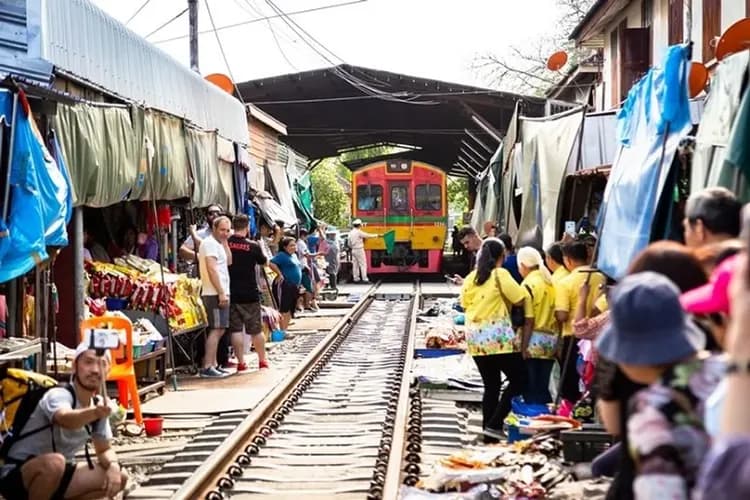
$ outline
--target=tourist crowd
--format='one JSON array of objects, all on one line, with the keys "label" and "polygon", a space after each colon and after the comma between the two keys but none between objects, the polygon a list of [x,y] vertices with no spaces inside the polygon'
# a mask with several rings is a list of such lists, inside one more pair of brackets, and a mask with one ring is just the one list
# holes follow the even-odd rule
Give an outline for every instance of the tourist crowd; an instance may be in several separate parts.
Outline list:
[{"label": "tourist crowd", "polygon": [[[483,420],[485,440],[491,442],[503,437],[503,423],[510,411],[513,397],[529,404],[550,404],[560,415],[590,421],[594,414],[620,442],[595,460],[593,473],[614,478],[607,498],[744,498],[750,495],[750,409],[743,401],[750,393],[750,342],[743,338],[743,327],[750,319],[750,274],[745,247],[739,239],[743,208],[733,194],[724,188],[711,188],[690,197],[685,208],[684,244],[670,241],[653,242],[632,261],[626,273],[616,281],[595,269],[596,237],[588,232],[569,235],[545,250],[523,245],[516,253],[507,235],[493,236],[489,230],[484,240],[470,227],[453,233],[471,259],[471,272],[464,278],[453,278],[462,285],[460,302],[465,311],[468,353],[473,357],[484,383]],[[555,361],[560,365],[560,384],[549,384]],[[559,388],[557,400],[553,402],[550,386]],[[502,373],[509,384],[501,391]]]},{"label": "tourist crowd", "polygon": [[230,373],[229,344],[237,358],[236,369],[240,373],[248,368],[244,361],[245,335],[250,335],[259,360],[259,368],[268,368],[263,331],[264,322],[285,333],[296,311],[317,311],[317,297],[326,284],[335,289],[340,262],[338,232],[319,227],[314,235],[302,228],[285,232],[283,222],[270,223],[261,219],[257,233],[252,235],[248,215],[240,214],[229,217],[218,204],[207,208],[205,226],[198,228],[191,225],[190,234],[179,251],[183,259],[197,261],[202,287],[202,297],[208,319],[208,324],[201,376],[209,378],[225,377]]}]

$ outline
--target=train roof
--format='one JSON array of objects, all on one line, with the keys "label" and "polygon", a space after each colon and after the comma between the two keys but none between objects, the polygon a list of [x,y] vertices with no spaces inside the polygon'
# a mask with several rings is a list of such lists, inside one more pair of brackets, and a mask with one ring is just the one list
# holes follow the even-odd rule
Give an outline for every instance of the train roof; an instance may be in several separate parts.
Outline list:
[{"label": "train roof", "polygon": [[[474,165],[475,169],[483,171],[499,142],[471,117],[478,116],[493,129],[503,135],[507,129],[517,103],[521,103],[524,116],[542,116],[544,112],[544,99],[349,65],[341,65],[333,67],[249,81],[237,85],[242,97],[286,124],[288,134],[282,140],[312,160],[336,156],[342,153],[375,145],[402,145],[413,150],[388,156],[405,157],[437,166],[455,175],[466,175],[465,171],[455,166],[460,158]],[[383,158],[370,158],[346,163],[349,168],[355,169]]]}]

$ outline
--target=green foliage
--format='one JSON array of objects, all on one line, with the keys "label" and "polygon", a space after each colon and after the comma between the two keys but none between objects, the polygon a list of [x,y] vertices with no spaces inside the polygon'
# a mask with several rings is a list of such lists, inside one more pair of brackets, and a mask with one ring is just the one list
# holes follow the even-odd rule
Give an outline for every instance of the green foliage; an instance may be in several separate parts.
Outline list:
[{"label": "green foliage", "polygon": [[316,219],[339,227],[347,226],[350,213],[350,199],[340,181],[337,161],[330,159],[326,159],[313,169],[311,179],[314,196],[314,212]]},{"label": "green foliage", "polygon": [[462,214],[468,210],[468,180],[464,178],[449,177],[447,181],[447,186],[449,210],[451,212],[458,212]]}]

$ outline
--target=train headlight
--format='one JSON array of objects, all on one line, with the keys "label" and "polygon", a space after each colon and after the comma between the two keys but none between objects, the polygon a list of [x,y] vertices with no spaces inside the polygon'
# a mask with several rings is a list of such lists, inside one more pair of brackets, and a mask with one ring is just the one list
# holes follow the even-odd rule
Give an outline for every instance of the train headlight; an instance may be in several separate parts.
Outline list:
[{"label": "train headlight", "polygon": [[433,235],[432,241],[436,243],[439,241],[439,238],[436,234],[434,237]]}]

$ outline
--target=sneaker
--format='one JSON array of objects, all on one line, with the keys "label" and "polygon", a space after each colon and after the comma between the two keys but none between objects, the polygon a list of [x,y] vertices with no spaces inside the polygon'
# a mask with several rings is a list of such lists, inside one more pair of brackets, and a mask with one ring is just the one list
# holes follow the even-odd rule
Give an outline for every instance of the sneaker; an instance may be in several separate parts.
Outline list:
[{"label": "sneaker", "polygon": [[503,440],[507,439],[507,435],[504,430],[500,429],[485,428],[483,431],[483,435],[494,439]]},{"label": "sneaker", "polygon": [[230,373],[231,372],[226,369],[222,367],[219,366],[215,367],[215,370],[221,374],[225,375],[229,375]]},{"label": "sneaker", "polygon": [[200,371],[199,376],[202,378],[223,378],[227,375],[218,371],[213,367],[210,367]]},{"label": "sneaker", "polygon": [[237,364],[236,369],[237,372],[242,372],[247,370],[248,368],[247,364],[243,362],[244,363],[241,363]]},{"label": "sneaker", "polygon": [[267,360],[262,360],[264,361],[259,361],[259,369],[270,368],[270,366]]}]

